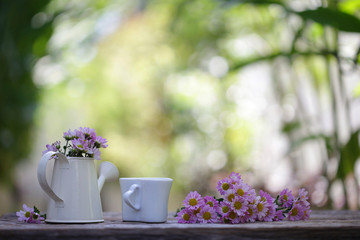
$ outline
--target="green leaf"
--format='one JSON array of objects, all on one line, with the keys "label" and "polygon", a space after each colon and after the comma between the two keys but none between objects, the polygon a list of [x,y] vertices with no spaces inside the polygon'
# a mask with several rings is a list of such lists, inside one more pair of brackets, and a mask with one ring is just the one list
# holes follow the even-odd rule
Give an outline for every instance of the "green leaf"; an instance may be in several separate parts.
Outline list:
[{"label": "green leaf", "polygon": [[293,203],[290,207],[283,211],[284,215],[285,214],[291,211],[291,210],[293,206]]},{"label": "green leaf", "polygon": [[359,140],[359,135],[360,129],[352,134],[348,142],[340,149],[340,153],[341,155],[337,173],[337,177],[341,179],[345,179],[346,176],[350,173],[354,171],[354,166],[356,161],[360,155]]},{"label": "green leaf", "polygon": [[277,195],[276,199],[274,200],[274,204],[275,203],[279,206],[280,206],[279,201],[279,199],[280,195]]},{"label": "green leaf", "polygon": [[283,127],[282,128],[282,132],[287,133],[293,132],[292,131],[300,128],[301,127],[301,123],[298,121],[291,121],[293,122],[284,123]]},{"label": "green leaf", "polygon": [[322,139],[325,142],[327,150],[331,152],[332,152],[333,148],[333,146],[331,142],[331,138],[330,137],[323,134],[317,134],[315,135],[310,135],[299,139],[291,143],[290,150],[290,152],[293,151],[299,147],[303,144],[309,141]]},{"label": "green leaf", "polygon": [[39,210],[36,206],[32,207],[34,208],[34,212],[39,214],[40,216],[40,211]]},{"label": "green leaf", "polygon": [[181,210],[185,209],[185,207],[181,207],[179,210],[178,208],[174,216],[175,217],[177,217],[177,215]]},{"label": "green leaf", "polygon": [[222,198],[216,199],[215,195],[214,197],[219,203],[220,203],[224,201],[224,199]]},{"label": "green leaf", "polygon": [[321,7],[314,10],[307,10],[300,12],[292,12],[297,14],[306,20],[311,20],[320,24],[325,25],[331,26],[341,31],[350,32],[360,32],[360,20],[356,17],[347,13],[340,11]]}]

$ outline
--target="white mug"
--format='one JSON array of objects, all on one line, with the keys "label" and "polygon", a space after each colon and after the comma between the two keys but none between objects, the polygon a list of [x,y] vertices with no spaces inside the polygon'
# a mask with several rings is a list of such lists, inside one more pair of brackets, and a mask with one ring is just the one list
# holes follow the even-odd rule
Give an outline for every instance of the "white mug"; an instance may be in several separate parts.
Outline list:
[{"label": "white mug", "polygon": [[173,179],[167,178],[120,178],[120,182],[122,199],[122,217],[123,221],[130,221],[151,222],[158,223],[167,221],[168,211],[168,200]]}]

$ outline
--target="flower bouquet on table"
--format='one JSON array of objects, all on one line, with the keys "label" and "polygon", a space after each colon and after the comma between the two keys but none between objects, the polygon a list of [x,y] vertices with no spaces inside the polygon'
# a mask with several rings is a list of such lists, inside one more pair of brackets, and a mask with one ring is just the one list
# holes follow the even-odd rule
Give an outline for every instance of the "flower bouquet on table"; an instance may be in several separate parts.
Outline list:
[{"label": "flower bouquet on table", "polygon": [[104,148],[108,147],[106,139],[101,137],[102,136],[97,136],[95,130],[90,128],[84,127],[85,128],[80,127],[80,128],[73,131],[69,129],[66,133],[65,131],[63,137],[65,140],[65,144],[62,148],[60,140],[50,144],[46,145],[47,150],[43,151],[43,155],[48,152],[51,151],[63,153],[66,157],[88,157],[93,158],[97,160],[101,160],[101,153],[99,148]]},{"label": "flower bouquet on table", "polygon": [[260,190],[257,196],[256,191],[243,181],[238,173],[233,172],[226,178],[219,181],[217,185],[217,189],[222,197],[220,199],[210,196],[203,197],[196,191],[189,193],[183,202],[184,206],[177,212],[176,217],[179,223],[231,223],[233,224],[260,221],[280,221],[286,219],[293,221],[309,219],[311,211],[306,189],[300,189],[297,197],[294,197],[290,190],[285,189],[274,199],[267,192]]}]

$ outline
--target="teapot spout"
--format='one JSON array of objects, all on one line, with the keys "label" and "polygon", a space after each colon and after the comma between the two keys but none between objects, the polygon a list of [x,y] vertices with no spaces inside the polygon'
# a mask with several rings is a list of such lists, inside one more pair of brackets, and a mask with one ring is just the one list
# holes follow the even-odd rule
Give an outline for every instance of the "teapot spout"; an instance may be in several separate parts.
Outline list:
[{"label": "teapot spout", "polygon": [[113,164],[109,162],[105,161],[106,162],[102,162],[99,167],[99,171],[98,186],[99,192],[101,191],[105,181],[113,181],[118,179],[119,175],[119,173],[117,167]]}]

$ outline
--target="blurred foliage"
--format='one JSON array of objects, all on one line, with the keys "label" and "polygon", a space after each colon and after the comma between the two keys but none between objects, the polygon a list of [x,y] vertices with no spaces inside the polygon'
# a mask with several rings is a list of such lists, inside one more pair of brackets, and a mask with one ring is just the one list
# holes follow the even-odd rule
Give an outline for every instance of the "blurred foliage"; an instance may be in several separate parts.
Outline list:
[{"label": "blurred foliage", "polygon": [[0,30],[1,34],[0,41],[1,50],[0,61],[0,77],[1,81],[0,90],[0,154],[1,158],[0,165],[0,182],[7,184],[13,184],[13,169],[18,161],[28,158],[32,146],[31,144],[33,140],[32,129],[34,113],[38,104],[39,89],[35,85],[32,79],[32,69],[37,59],[41,57],[47,53],[46,49],[47,43],[52,34],[52,23],[51,19],[45,19],[41,12],[45,9],[49,1],[37,1],[33,2],[17,0],[13,1],[0,1]]},{"label": "blurred foliage", "polygon": [[[284,119],[282,129],[284,134],[288,136],[290,144],[289,156],[294,161],[293,166],[298,166],[303,157],[295,157],[292,153],[302,151],[301,146],[317,140],[324,155],[320,157],[324,163],[322,174],[329,179],[327,193],[336,179],[341,179],[344,185],[345,197],[347,197],[345,181],[349,176],[353,178],[355,164],[359,157],[359,130],[352,125],[350,111],[353,96],[346,92],[343,68],[359,69],[358,52],[354,55],[345,57],[339,41],[342,32],[358,33],[360,29],[360,19],[354,14],[359,14],[359,5],[355,5],[353,1],[322,1],[316,9],[295,10],[296,1],[217,1],[224,4],[220,11],[215,5],[209,12],[201,14],[195,14],[190,11],[206,11],[206,7],[198,5],[205,4],[200,1],[194,1],[184,2],[178,10],[174,28],[182,42],[187,42],[189,30],[176,29],[176,26],[188,26],[186,16],[191,14],[192,22],[193,29],[199,26],[198,22],[202,22],[204,15],[208,26],[197,31],[201,33],[205,28],[210,32],[215,26],[223,30],[216,29],[215,39],[202,35],[198,41],[191,39],[193,46],[198,46],[197,53],[213,47],[213,42],[224,42],[234,37],[238,38],[254,35],[260,39],[266,47],[246,56],[242,55],[238,58],[219,46],[211,50],[217,54],[225,56],[230,60],[232,73],[237,72],[248,65],[264,61],[270,62],[274,67],[273,79],[278,97],[279,105],[283,105],[289,94],[295,94],[296,100],[292,107],[295,111],[295,116],[290,121]],[[332,121],[334,125],[330,134],[322,125],[322,115],[326,106],[320,101],[325,95],[331,102]],[[312,100],[318,109],[316,114],[311,113],[298,89],[304,89],[310,93],[315,92]],[[334,157],[338,165],[336,175],[329,171],[328,161]],[[305,72],[310,78],[310,82],[305,85],[303,77]],[[344,124],[338,121],[343,113],[346,119]],[[346,140],[339,138],[344,133],[351,136]],[[292,175],[296,175],[301,170],[294,168]],[[359,186],[353,189],[357,196]],[[227,23],[225,31],[221,23]],[[286,72],[290,73],[286,82]],[[303,87],[310,83],[308,89]],[[283,69],[280,74],[278,68]],[[216,25],[215,21],[222,22]],[[359,179],[354,179],[357,184]],[[357,199],[354,204],[359,204]],[[306,3],[302,2],[304,7]]]},{"label": "blurred foliage", "polygon": [[[92,106],[96,111],[89,111],[93,124],[107,132],[116,147],[109,154],[109,159],[116,159],[123,176],[169,176],[183,181],[175,181],[175,188],[187,191],[194,185],[201,192],[214,191],[213,180],[231,170],[242,172],[250,171],[255,172],[259,186],[267,182],[268,176],[257,175],[252,152],[255,147],[256,129],[267,123],[260,119],[255,121],[241,114],[245,99],[237,96],[243,82],[237,77],[245,67],[265,61],[273,66],[273,87],[279,106],[285,111],[288,106],[295,110],[293,118],[281,117],[283,134],[288,137],[289,145],[288,157],[292,164],[292,176],[303,174],[308,177],[298,178],[302,185],[315,185],[317,180],[305,173],[307,168],[302,166],[303,157],[299,154],[308,143],[318,146],[324,155],[317,160],[324,164],[321,174],[327,177],[331,182],[338,178],[343,180],[353,172],[359,146],[355,140],[359,133],[355,128],[349,141],[340,142],[339,133],[345,128],[336,121],[340,113],[338,108],[349,110],[339,102],[334,85],[344,88],[340,75],[338,79],[331,69],[340,69],[340,62],[357,67],[358,60],[343,56],[338,41],[339,31],[358,32],[359,19],[343,0],[340,5],[335,1],[325,1],[316,8],[307,1],[299,11],[293,1],[179,1],[175,4],[162,1],[152,1],[138,8],[133,6],[123,25],[118,30],[101,41],[97,48],[97,55],[91,62],[78,69],[76,76],[89,82],[83,98],[90,102],[92,97],[101,91],[106,92]],[[321,98],[325,97],[331,100],[333,124],[331,134],[321,127],[321,116],[314,116],[304,104],[305,100],[298,89],[316,94],[313,100],[318,109],[317,114],[324,114],[329,102],[322,106]],[[328,170],[328,159],[337,158],[339,169],[335,175]],[[341,98],[350,100],[352,96],[345,93]],[[292,103],[287,102],[290,95],[295,97]],[[306,9],[307,4],[312,9]]]},{"label": "blurred foliage", "polygon": [[[31,114],[36,104],[36,100],[40,100],[35,117],[36,126],[43,136],[59,136],[45,141],[56,141],[68,127],[91,126],[109,140],[109,148],[103,152],[103,159],[116,163],[122,176],[164,176],[174,178],[174,193],[181,195],[195,187],[200,192],[215,193],[215,181],[234,170],[252,179],[250,183],[274,192],[278,189],[271,185],[276,181],[291,187],[307,186],[316,197],[318,206],[331,205],[329,193],[334,182],[341,180],[346,195],[346,179],[353,178],[358,185],[359,179],[354,178],[354,167],[359,157],[359,127],[352,116],[358,103],[360,84],[348,77],[359,73],[359,43],[353,43],[358,38],[360,6],[357,1],[246,0],[188,1],[184,0],[122,1],[109,0],[95,1],[68,1],[52,0],[40,18],[47,19],[46,23],[37,28],[29,30],[30,34],[16,38],[18,42],[25,41],[25,46],[6,48],[10,56],[14,56],[18,49],[34,58],[19,56],[19,62],[5,63],[1,66],[10,69],[25,63],[28,85],[26,93],[33,89]],[[7,144],[8,132],[19,132],[13,136],[25,142],[8,153],[25,154],[16,158],[26,157],[27,150],[20,150],[19,146],[29,148],[29,133],[32,115],[28,115],[28,126],[22,122],[12,130],[0,132],[1,142]],[[15,99],[2,101],[11,104],[24,97],[17,84],[3,92]],[[18,109],[28,109],[30,99],[24,99],[18,104]],[[4,86],[9,87],[17,78],[9,74]],[[25,21],[14,28],[3,32],[17,31],[30,23]],[[1,119],[19,119],[6,110]],[[2,9],[1,17],[13,18],[9,10]],[[317,188],[322,178],[327,179],[325,188]],[[282,174],[283,166],[290,167],[290,175]],[[34,82],[31,81],[31,68],[33,64]],[[277,144],[282,138],[287,143]],[[22,15],[34,16],[35,12]],[[349,37],[351,43],[343,41]],[[17,23],[18,17],[10,22]],[[41,34],[31,36],[41,30]],[[8,109],[10,105],[0,107]]]}]

